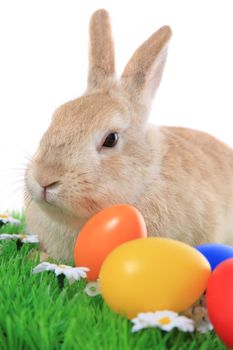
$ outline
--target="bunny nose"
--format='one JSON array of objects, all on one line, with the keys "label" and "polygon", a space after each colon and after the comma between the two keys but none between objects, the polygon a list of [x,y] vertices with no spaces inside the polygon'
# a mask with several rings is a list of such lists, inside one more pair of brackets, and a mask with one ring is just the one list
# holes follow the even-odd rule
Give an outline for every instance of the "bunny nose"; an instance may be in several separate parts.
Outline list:
[{"label": "bunny nose", "polygon": [[47,190],[51,190],[55,188],[59,183],[59,181],[54,181],[56,182],[53,182],[47,185],[43,186],[42,185],[43,191],[43,199],[46,200]]}]

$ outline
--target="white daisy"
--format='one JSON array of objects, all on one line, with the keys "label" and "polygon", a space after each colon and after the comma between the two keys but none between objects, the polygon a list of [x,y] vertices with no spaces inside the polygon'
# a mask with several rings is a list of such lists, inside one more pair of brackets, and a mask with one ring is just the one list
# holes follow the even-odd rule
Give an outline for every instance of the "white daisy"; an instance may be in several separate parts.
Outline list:
[{"label": "white daisy", "polygon": [[29,234],[31,235],[25,234],[10,234],[2,233],[4,234],[0,234],[0,240],[19,240],[23,243],[39,243],[39,240],[37,235]]},{"label": "white daisy", "polygon": [[87,276],[86,272],[88,272],[90,268],[82,267],[73,267],[66,265],[62,265],[52,264],[48,262],[43,262],[35,267],[33,270],[33,274],[39,273],[45,271],[52,271],[54,272],[56,276],[58,276],[62,274],[67,278],[70,284],[81,279],[82,278],[86,278]]},{"label": "white daisy", "polygon": [[9,216],[8,214],[0,214],[0,224],[4,224],[2,225],[9,224],[18,225],[20,224],[20,220],[14,218]]},{"label": "white daisy", "polygon": [[164,310],[166,311],[159,311],[154,313],[155,321],[160,329],[164,330],[165,331],[169,331],[173,329],[176,325],[175,321],[177,321],[178,315],[176,312],[170,311]]},{"label": "white daisy", "polygon": [[19,234],[19,238],[22,243],[39,243],[38,235],[28,234],[30,235],[26,234]]},{"label": "white daisy", "polygon": [[139,313],[137,317],[131,320],[134,325],[132,328],[132,332],[136,332],[142,329],[152,327],[157,327],[165,331],[170,331],[174,328],[177,328],[182,331],[187,332],[192,332],[194,329],[194,321],[184,316],[179,316],[176,312],[170,311],[164,310],[166,311],[162,311],[143,313]]},{"label": "white daisy", "polygon": [[95,282],[89,282],[86,286],[84,290],[84,291],[88,296],[93,297],[100,294],[100,289],[99,282],[97,281]]}]

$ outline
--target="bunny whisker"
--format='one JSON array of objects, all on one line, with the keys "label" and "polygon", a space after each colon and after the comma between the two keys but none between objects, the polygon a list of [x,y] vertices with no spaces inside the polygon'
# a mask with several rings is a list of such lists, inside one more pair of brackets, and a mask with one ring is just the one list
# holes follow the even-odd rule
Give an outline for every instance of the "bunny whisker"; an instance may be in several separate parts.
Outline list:
[{"label": "bunny whisker", "polygon": [[24,154],[24,156],[22,156],[30,162],[36,162],[35,157],[34,156],[29,154],[25,149],[19,148]]}]

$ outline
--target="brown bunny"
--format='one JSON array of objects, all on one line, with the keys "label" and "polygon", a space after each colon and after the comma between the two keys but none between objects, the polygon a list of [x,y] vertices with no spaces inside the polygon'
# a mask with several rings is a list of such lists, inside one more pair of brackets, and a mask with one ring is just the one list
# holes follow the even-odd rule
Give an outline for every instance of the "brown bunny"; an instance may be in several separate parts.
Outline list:
[{"label": "brown bunny", "polygon": [[209,242],[230,242],[233,237],[233,152],[228,146],[206,133],[184,128],[150,126],[147,121],[152,101],[161,79],[166,58],[168,42],[171,36],[171,30],[167,25],[161,28],[139,47],[131,58],[119,80],[115,76],[114,51],[109,15],[106,10],[98,10],[93,15],[90,22],[90,41],[88,86],[84,96],[68,102],[57,109],[54,114],[50,126],[42,138],[37,151],[27,168],[25,178],[27,199],[25,205],[25,209],[28,231],[39,235],[42,247],[50,256],[56,259],[69,260],[72,256],[75,239],[84,223],[94,214],[104,208],[119,203],[127,203],[137,207],[145,218],[149,236],[162,236],[174,238],[192,245]]}]

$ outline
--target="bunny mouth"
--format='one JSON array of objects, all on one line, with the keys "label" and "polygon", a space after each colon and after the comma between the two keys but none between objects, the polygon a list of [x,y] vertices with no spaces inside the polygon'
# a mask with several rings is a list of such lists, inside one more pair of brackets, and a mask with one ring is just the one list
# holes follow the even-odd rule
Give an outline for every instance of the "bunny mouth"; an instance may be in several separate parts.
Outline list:
[{"label": "bunny mouth", "polygon": [[59,199],[59,194],[58,187],[59,187],[58,183],[54,183],[48,186],[42,186],[40,185],[35,188],[28,187],[28,191],[31,197],[31,199],[41,205],[45,205],[51,207],[57,207],[57,208],[61,207],[61,202]]},{"label": "bunny mouth", "polygon": [[41,200],[39,200],[43,203],[45,203],[49,205],[49,206],[60,207],[59,203],[58,202],[58,198],[57,194],[49,191],[46,191],[44,188],[41,192]]},{"label": "bunny mouth", "polygon": [[45,188],[47,187],[43,187],[42,191],[41,192],[42,201],[44,201],[49,204],[53,204],[52,203],[54,200],[54,194],[50,192]]}]

